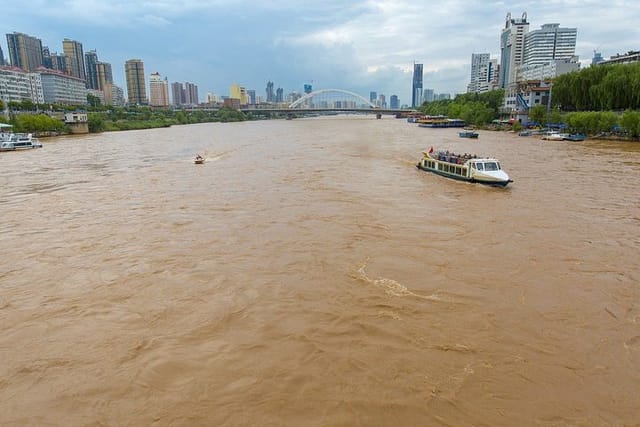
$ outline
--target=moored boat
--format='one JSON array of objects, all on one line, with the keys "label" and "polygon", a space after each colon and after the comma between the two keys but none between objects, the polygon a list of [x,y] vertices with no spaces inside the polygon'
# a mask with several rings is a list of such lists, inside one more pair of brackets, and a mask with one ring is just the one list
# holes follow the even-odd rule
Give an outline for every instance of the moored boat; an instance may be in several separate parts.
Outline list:
[{"label": "moored boat", "polygon": [[429,152],[423,152],[423,157],[416,166],[419,169],[450,178],[470,182],[475,182],[488,185],[504,187],[513,181],[506,172],[502,170],[499,161],[493,158],[487,157],[479,157],[469,154],[459,155],[445,151],[440,151],[434,152],[432,148]]},{"label": "moored boat", "polygon": [[549,131],[544,133],[541,139],[543,140],[556,141],[560,141],[564,140],[567,135],[567,134],[562,133],[555,131]]},{"label": "moored boat", "polygon": [[464,130],[460,132],[459,133],[459,137],[466,138],[470,138],[477,139],[479,135],[478,133],[472,130]]},{"label": "moored boat", "polygon": [[0,133],[0,151],[13,151],[18,150],[40,148],[42,147],[42,143],[30,133],[29,134],[15,133]]},{"label": "moored boat", "polygon": [[571,134],[565,135],[563,139],[565,140],[572,141],[583,141],[586,139],[586,135],[579,133],[573,133],[575,134]]},{"label": "moored boat", "polygon": [[465,127],[465,122],[460,119],[451,119],[446,116],[439,115],[437,116],[425,116],[416,120],[419,127],[435,128]]}]

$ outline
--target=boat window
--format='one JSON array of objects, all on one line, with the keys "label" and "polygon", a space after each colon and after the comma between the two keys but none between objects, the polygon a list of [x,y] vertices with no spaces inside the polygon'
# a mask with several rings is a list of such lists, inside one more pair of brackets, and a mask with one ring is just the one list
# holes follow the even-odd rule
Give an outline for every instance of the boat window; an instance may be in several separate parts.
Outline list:
[{"label": "boat window", "polygon": [[485,170],[488,171],[495,171],[499,169],[497,163],[495,162],[489,162],[485,163]]},{"label": "boat window", "polygon": [[484,171],[484,164],[482,163],[476,163],[476,167],[477,169],[482,171],[483,169]]}]

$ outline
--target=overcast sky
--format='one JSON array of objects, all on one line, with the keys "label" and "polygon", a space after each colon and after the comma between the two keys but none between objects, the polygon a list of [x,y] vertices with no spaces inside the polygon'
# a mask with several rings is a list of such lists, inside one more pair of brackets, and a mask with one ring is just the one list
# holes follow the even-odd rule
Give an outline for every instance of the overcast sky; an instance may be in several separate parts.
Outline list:
[{"label": "overcast sky", "polygon": [[127,59],[137,58],[143,60],[146,76],[157,71],[171,82],[191,82],[198,85],[201,100],[210,92],[228,96],[230,84],[239,84],[264,96],[267,80],[287,92],[302,92],[304,83],[312,83],[314,89],[338,88],[353,91],[368,99],[370,91],[399,96],[401,104],[410,104],[413,62],[424,63],[424,88],[432,88],[437,93],[463,93],[469,80],[471,53],[488,53],[499,61],[500,35],[507,12],[517,19],[526,11],[531,31],[549,22],[578,29],[576,53],[585,67],[589,64],[595,48],[605,57],[640,49],[640,2],[615,0],[474,1],[368,0],[253,0],[22,0],[4,2],[0,9],[3,33],[0,45],[8,58],[5,33],[20,32],[39,38],[53,52],[62,53],[62,39],[67,38],[81,42],[85,52],[96,49],[100,61],[111,63],[115,82],[125,90],[124,64]]}]

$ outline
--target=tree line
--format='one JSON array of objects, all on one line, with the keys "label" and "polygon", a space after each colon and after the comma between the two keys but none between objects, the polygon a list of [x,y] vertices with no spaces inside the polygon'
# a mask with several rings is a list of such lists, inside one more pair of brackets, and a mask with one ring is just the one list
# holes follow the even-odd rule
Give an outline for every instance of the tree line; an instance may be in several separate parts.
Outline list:
[{"label": "tree line", "polygon": [[558,106],[564,111],[612,111],[635,110],[640,109],[640,63],[632,63],[630,64],[613,64],[592,66],[579,71],[560,75],[553,80],[552,91],[552,104]]},{"label": "tree line", "polygon": [[417,109],[425,115],[443,115],[458,118],[469,124],[480,126],[488,124],[499,117],[499,113],[504,99],[504,89],[500,89],[482,93],[471,93],[459,94],[453,99],[440,100],[424,103]]},{"label": "tree line", "polygon": [[[88,94],[89,105],[78,106],[54,104],[36,104],[28,100],[20,102],[13,101],[6,104],[10,112],[8,123],[14,132],[30,132],[40,134],[63,133],[69,133],[70,129],[63,121],[55,117],[61,113],[79,111],[87,111],[89,131],[93,133],[97,132],[168,127],[173,125],[212,122],[233,122],[257,119],[252,114],[248,114],[225,107],[215,110],[206,111],[200,110],[188,110],[156,109],[146,106],[117,107],[105,105],[101,105],[98,98]],[[0,110],[4,110],[5,104],[0,100]]]}]

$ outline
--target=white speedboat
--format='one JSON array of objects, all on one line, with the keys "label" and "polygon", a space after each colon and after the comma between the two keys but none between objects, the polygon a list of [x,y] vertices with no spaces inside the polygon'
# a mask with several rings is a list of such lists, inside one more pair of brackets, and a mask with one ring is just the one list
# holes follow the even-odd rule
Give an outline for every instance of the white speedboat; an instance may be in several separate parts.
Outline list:
[{"label": "white speedboat", "polygon": [[423,157],[416,166],[420,169],[453,179],[490,185],[504,187],[513,181],[506,172],[502,170],[499,161],[493,158],[472,156],[468,154],[462,155],[458,155],[454,153],[440,151],[434,152],[431,149],[430,152],[423,152]]},{"label": "white speedboat", "polygon": [[29,134],[13,133],[0,133],[0,151],[12,151],[25,149],[42,148],[42,143],[30,133]]},{"label": "white speedboat", "polygon": [[561,141],[565,139],[568,135],[569,134],[562,133],[555,131],[550,131],[544,133],[541,139],[543,140],[556,141]]}]

